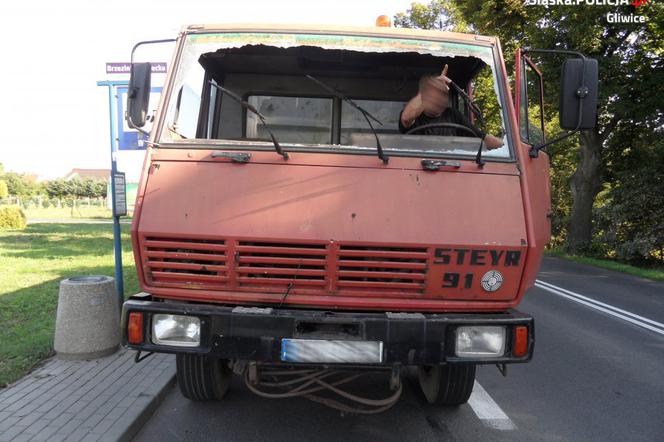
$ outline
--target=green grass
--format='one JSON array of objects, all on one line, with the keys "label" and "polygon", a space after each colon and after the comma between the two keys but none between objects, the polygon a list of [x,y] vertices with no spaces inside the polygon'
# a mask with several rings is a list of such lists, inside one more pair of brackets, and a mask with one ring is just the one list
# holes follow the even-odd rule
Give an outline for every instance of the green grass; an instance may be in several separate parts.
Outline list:
[{"label": "green grass", "polygon": [[111,219],[112,215],[111,210],[104,207],[91,207],[83,206],[74,208],[64,207],[37,208],[33,207],[23,210],[28,219]]},{"label": "green grass", "polygon": [[563,251],[558,249],[546,250],[547,255],[559,257],[571,260],[578,263],[590,265],[605,269],[624,273],[648,279],[660,281],[664,281],[664,268],[642,268],[613,260],[574,255],[570,255]]},{"label": "green grass", "polygon": [[[0,387],[16,380],[45,358],[53,353],[53,340],[59,285],[60,280],[71,276],[98,274],[114,276],[112,226],[108,224],[33,224],[22,230],[0,230],[0,325]],[[129,236],[130,225],[123,225],[123,258],[125,293],[132,294],[139,291]]]}]

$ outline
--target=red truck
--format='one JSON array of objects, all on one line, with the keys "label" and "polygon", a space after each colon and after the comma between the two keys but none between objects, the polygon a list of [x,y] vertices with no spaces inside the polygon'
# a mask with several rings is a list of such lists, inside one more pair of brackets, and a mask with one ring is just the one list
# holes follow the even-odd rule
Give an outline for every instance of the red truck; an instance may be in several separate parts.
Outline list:
[{"label": "red truck", "polygon": [[[527,363],[533,356],[534,318],[515,309],[528,289],[532,288],[550,232],[549,163],[544,136],[542,75],[529,55],[556,52],[567,56],[561,70],[560,120],[568,135],[596,124],[597,62],[572,51],[518,50],[512,95],[499,41],[494,37],[410,29],[259,25],[192,25],[180,32],[151,130],[132,226],[133,251],[142,292],[124,303],[122,324],[125,344],[141,352],[175,353],[178,384],[184,396],[196,400],[222,399],[233,373],[242,374],[251,388],[285,386],[289,382],[267,382],[264,373],[300,375],[299,392],[338,384],[328,379],[338,368],[389,372],[392,388],[399,391],[403,368],[413,367],[429,403],[451,405],[466,403],[472,391],[477,364]],[[133,127],[142,128],[149,117],[150,64],[134,62],[133,53],[127,120]],[[443,95],[445,102],[437,115],[429,106]],[[424,94],[429,85],[442,95]]]}]

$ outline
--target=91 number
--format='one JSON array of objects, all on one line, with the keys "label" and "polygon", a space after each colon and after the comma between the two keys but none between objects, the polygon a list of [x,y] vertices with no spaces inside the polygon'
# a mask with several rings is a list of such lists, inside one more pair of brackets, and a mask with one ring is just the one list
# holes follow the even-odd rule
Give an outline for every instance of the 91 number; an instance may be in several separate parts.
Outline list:
[{"label": "91 number", "polygon": [[[444,274],[443,279],[443,288],[458,288],[462,276],[458,273],[448,273],[450,272]],[[472,287],[473,277],[473,273],[466,273],[463,278],[463,288],[468,289]]]}]

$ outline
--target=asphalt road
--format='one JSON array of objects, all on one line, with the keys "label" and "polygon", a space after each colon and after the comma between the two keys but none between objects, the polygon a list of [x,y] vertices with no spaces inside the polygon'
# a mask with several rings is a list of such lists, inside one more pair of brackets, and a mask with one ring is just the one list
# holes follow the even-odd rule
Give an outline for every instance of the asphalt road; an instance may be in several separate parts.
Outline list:
[{"label": "asphalt road", "polygon": [[[476,386],[470,403],[455,409],[430,408],[420,397],[414,384],[406,382],[404,394],[397,405],[383,414],[370,416],[346,415],[303,399],[272,400],[256,397],[236,378],[227,397],[220,403],[196,403],[187,401],[175,387],[137,437],[138,441],[191,440],[400,440],[454,440],[458,441],[539,440],[664,441],[664,284],[578,264],[555,258],[545,258],[536,286],[526,296],[519,309],[533,315],[536,320],[536,346],[534,359],[530,364],[509,366],[506,379],[492,366],[479,367]],[[361,390],[375,392],[383,387],[378,381],[364,380],[358,386]]]}]

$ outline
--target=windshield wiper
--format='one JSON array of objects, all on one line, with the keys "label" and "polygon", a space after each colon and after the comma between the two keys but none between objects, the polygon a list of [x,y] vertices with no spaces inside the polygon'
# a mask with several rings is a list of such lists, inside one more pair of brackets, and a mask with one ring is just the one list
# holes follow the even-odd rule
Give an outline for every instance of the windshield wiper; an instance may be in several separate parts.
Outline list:
[{"label": "windshield wiper", "polygon": [[[478,105],[467,95],[465,91],[452,81],[448,84],[451,85],[455,90],[468,104],[471,111],[475,114],[482,129],[486,129],[484,120],[481,112]],[[476,156],[475,162],[482,168],[485,163],[482,157],[482,149],[484,145],[483,139],[482,139],[478,150]]]},{"label": "windshield wiper", "polygon": [[476,103],[469,97],[465,91],[452,81],[448,84],[451,85],[460,96],[468,103],[471,110],[477,117],[479,121],[481,127],[485,127],[485,122],[482,115],[481,111]]},{"label": "windshield wiper", "polygon": [[254,106],[245,101],[239,96],[233,92],[209,80],[209,84],[226,94],[230,97],[236,101],[244,108],[258,116],[260,120],[269,134],[274,145],[276,152],[282,156],[286,161],[289,157],[288,154],[282,149],[273,133],[270,129],[266,121],[265,116],[258,111]]},{"label": "windshield wiper", "polygon": [[384,152],[377,133],[370,120],[372,119],[383,127],[383,123],[351,99],[332,87],[326,84],[307,73],[306,77],[313,81],[338,98],[344,101],[357,110],[364,116],[376,140],[376,145],[378,157],[382,160],[384,164],[388,164],[389,158]]}]

